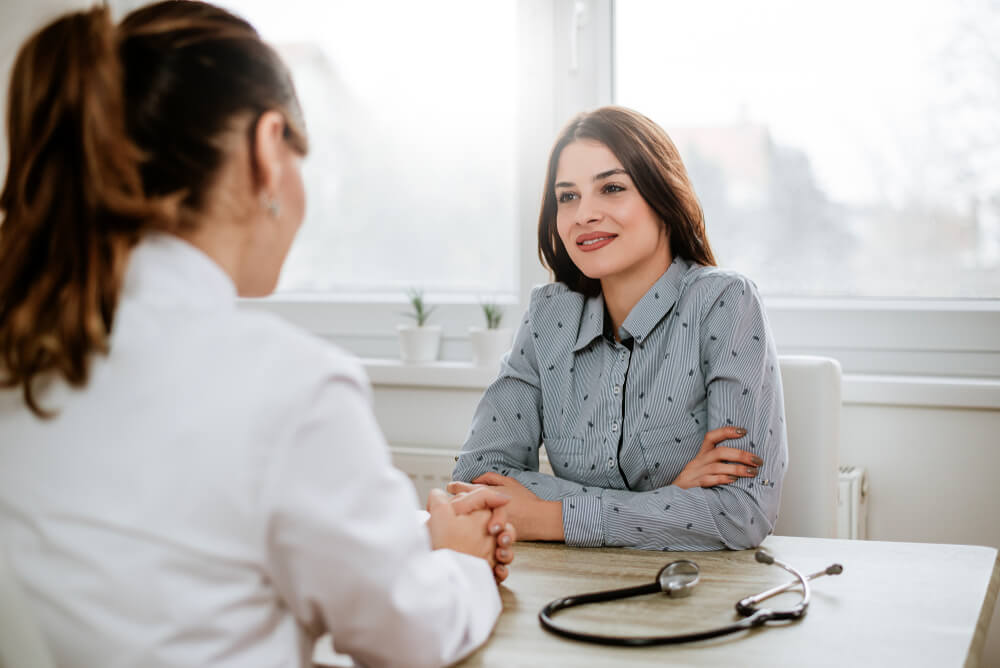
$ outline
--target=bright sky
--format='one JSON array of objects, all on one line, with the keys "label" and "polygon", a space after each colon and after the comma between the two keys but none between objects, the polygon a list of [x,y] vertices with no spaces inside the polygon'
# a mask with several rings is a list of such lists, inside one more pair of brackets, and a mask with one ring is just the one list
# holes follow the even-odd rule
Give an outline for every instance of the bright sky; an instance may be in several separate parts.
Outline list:
[{"label": "bright sky", "polygon": [[[397,130],[411,130],[419,137],[431,117],[458,94],[465,100],[494,100],[501,92],[507,99],[498,101],[498,115],[511,117],[514,102],[508,92],[515,89],[516,43],[514,36],[515,4],[453,0],[437,0],[429,5],[421,2],[359,2],[300,0],[223,0],[219,3],[251,21],[265,40],[275,44],[311,42],[321,47],[348,88]],[[479,128],[491,119],[467,118],[466,128],[449,128],[457,134]],[[416,65],[419,75],[412,74]]]},{"label": "bright sky", "polygon": [[891,191],[893,175],[907,168],[907,153],[900,154],[899,147],[921,135],[919,111],[932,103],[941,86],[942,72],[934,65],[934,57],[952,36],[960,3],[922,0],[839,0],[827,3],[797,0],[707,0],[676,2],[649,0],[619,0],[617,7],[617,101],[640,110],[667,127],[731,124],[743,120],[766,124],[778,142],[806,150],[825,190],[837,200],[859,203],[878,197],[880,184]]}]

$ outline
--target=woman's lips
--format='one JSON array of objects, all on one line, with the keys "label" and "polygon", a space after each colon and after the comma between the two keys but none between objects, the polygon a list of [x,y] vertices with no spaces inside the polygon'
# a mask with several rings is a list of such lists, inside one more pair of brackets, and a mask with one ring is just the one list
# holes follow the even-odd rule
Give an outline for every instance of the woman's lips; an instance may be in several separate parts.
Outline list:
[{"label": "woman's lips", "polygon": [[595,251],[609,244],[617,238],[617,235],[611,234],[587,234],[578,238],[576,242],[578,249],[584,252],[590,252]]}]

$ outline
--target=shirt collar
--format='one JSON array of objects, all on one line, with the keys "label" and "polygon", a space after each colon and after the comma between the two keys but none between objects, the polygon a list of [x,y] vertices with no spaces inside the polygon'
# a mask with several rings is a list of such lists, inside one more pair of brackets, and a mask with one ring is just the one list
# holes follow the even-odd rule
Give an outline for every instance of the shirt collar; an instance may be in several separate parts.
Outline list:
[{"label": "shirt collar", "polygon": [[577,339],[572,352],[578,352],[591,343],[594,339],[603,334],[605,309],[602,293],[586,299],[581,317]]},{"label": "shirt collar", "polygon": [[161,233],[150,233],[131,252],[123,283],[122,296],[160,305],[182,305],[197,308],[215,308],[235,304],[237,293],[234,283],[227,273],[209,256],[193,245],[173,235]]},{"label": "shirt collar", "polygon": [[640,344],[673,308],[680,294],[681,283],[689,265],[684,259],[675,258],[669,268],[653,285],[632,309],[622,325],[622,329],[632,336]]},{"label": "shirt collar", "polygon": [[[659,278],[633,308],[622,325],[618,334],[621,339],[632,337],[640,344],[673,308],[680,294],[681,284],[690,264],[682,258],[675,258],[666,272]],[[573,351],[576,352],[586,347],[598,336],[603,335],[604,313],[605,307],[602,293],[587,299],[582,314],[579,332]]]}]

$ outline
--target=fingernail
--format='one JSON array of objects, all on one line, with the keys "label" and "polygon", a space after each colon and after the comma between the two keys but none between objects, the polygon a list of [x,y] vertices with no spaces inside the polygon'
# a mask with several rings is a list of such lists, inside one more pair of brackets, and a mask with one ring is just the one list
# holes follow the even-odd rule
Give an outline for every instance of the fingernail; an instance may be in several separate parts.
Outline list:
[{"label": "fingernail", "polygon": [[762,465],[763,461],[759,456],[752,456],[752,461],[754,465],[758,466]]},{"label": "fingernail", "polygon": [[736,431],[741,437],[746,435],[747,431],[743,428],[736,428]]},{"label": "fingernail", "polygon": [[511,542],[511,538],[509,535],[505,534],[504,535],[500,537],[499,541],[501,545],[506,546],[510,544]]},{"label": "fingernail", "polygon": [[730,482],[734,482],[738,480],[739,479],[735,476],[729,476],[730,480]]},{"label": "fingernail", "polygon": [[746,472],[747,470],[747,473],[753,476],[757,475],[758,469],[750,467],[747,467]]},{"label": "fingernail", "polygon": [[506,559],[510,558],[510,554],[509,550],[503,549],[502,548],[499,552],[501,558]]},{"label": "fingernail", "polygon": [[498,524],[494,524],[490,526],[489,530],[492,535],[498,534],[501,530],[501,526]]}]

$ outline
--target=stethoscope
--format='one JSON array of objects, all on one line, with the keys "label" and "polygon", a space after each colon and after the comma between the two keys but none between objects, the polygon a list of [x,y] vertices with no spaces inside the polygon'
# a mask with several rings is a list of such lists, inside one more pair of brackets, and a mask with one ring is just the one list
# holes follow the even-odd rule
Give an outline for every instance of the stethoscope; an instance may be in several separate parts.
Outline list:
[{"label": "stethoscope", "polygon": [[[671,562],[660,570],[654,582],[633,587],[571,596],[552,600],[539,613],[540,624],[548,631],[570,639],[597,644],[624,646],[642,646],[693,642],[722,636],[761,626],[773,621],[794,621],[804,617],[810,601],[809,581],[824,575],[836,575],[842,573],[843,567],[835,562],[823,570],[807,575],[774,557],[761,548],[755,555],[757,562],[777,565],[794,576],[795,580],[738,601],[734,607],[743,618],[735,623],[703,631],[672,635],[652,636],[607,636],[573,631],[556,625],[552,618],[557,611],[585,604],[602,602],[653,593],[662,592],[673,598],[687,597],[700,580],[700,570],[695,562],[685,559]],[[789,610],[758,609],[758,605],[765,600],[799,586],[803,598]]]}]

